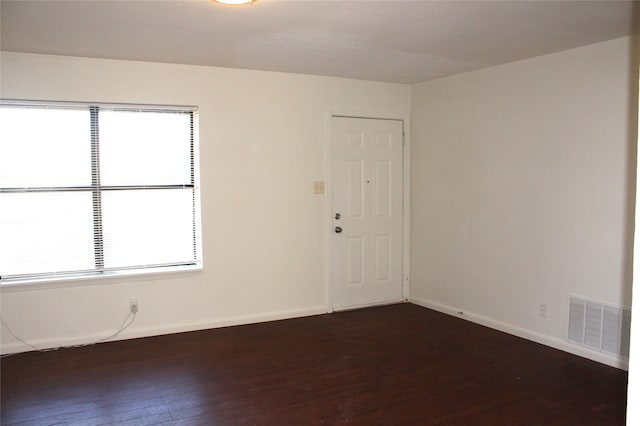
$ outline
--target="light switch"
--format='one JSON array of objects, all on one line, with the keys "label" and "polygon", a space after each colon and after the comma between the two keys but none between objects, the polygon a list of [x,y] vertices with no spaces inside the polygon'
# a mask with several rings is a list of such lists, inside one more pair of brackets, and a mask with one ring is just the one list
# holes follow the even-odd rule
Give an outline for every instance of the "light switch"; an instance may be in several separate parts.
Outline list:
[{"label": "light switch", "polygon": [[313,184],[313,193],[316,194],[324,194],[325,192],[325,182],[323,181],[314,181]]}]

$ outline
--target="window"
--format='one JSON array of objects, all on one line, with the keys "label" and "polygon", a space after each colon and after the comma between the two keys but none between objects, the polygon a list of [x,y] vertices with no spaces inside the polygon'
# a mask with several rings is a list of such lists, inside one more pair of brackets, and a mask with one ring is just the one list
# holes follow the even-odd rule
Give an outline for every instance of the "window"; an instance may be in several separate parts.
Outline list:
[{"label": "window", "polygon": [[197,268],[201,266],[196,123],[197,116],[195,108],[26,103],[3,101],[0,105],[0,274],[3,283],[45,279],[112,275],[125,273]]}]

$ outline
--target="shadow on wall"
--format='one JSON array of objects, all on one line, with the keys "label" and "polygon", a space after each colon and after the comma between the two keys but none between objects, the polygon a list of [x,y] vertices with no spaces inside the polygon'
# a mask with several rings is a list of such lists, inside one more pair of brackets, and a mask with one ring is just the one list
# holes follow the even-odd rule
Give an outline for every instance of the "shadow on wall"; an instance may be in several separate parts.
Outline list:
[{"label": "shadow on wall", "polygon": [[[625,229],[623,269],[624,300],[622,304],[630,307],[633,282],[633,267],[634,245],[635,219],[636,189],[638,134],[639,83],[640,77],[640,35],[631,38],[629,57],[630,55],[630,64],[628,88],[628,121],[629,125],[627,149],[627,177],[626,181],[627,193],[625,211]],[[633,2],[632,21],[633,28],[640,28],[640,2]],[[638,289],[640,289],[640,283],[637,283]]]}]

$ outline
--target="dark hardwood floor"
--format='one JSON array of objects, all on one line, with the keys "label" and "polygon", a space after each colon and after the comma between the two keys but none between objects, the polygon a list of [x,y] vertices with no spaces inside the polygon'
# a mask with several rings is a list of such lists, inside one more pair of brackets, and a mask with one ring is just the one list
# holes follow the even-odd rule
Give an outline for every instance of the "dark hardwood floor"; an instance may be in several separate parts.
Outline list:
[{"label": "dark hardwood floor", "polygon": [[30,352],[1,359],[1,417],[3,425],[218,425],[271,425],[358,424],[401,425],[405,424],[534,425],[624,425],[627,373],[578,357],[410,304],[403,304],[297,319],[109,343],[43,353]]}]

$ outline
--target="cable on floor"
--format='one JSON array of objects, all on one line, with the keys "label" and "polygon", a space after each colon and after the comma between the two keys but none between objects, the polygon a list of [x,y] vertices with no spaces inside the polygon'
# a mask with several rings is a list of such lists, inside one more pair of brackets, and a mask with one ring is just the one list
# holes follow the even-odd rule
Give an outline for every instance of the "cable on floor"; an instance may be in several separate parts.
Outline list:
[{"label": "cable on floor", "polygon": [[[14,333],[1,316],[0,321],[2,325],[15,339],[38,352],[47,352],[62,349],[83,347],[92,345],[110,340],[118,336],[130,326],[132,325],[138,312],[131,311],[125,318],[119,328],[112,334],[106,337],[88,343],[73,345],[60,346],[52,348],[39,348],[27,342]],[[20,353],[21,352],[15,352],[17,353],[4,354],[0,356],[2,358]]]}]

